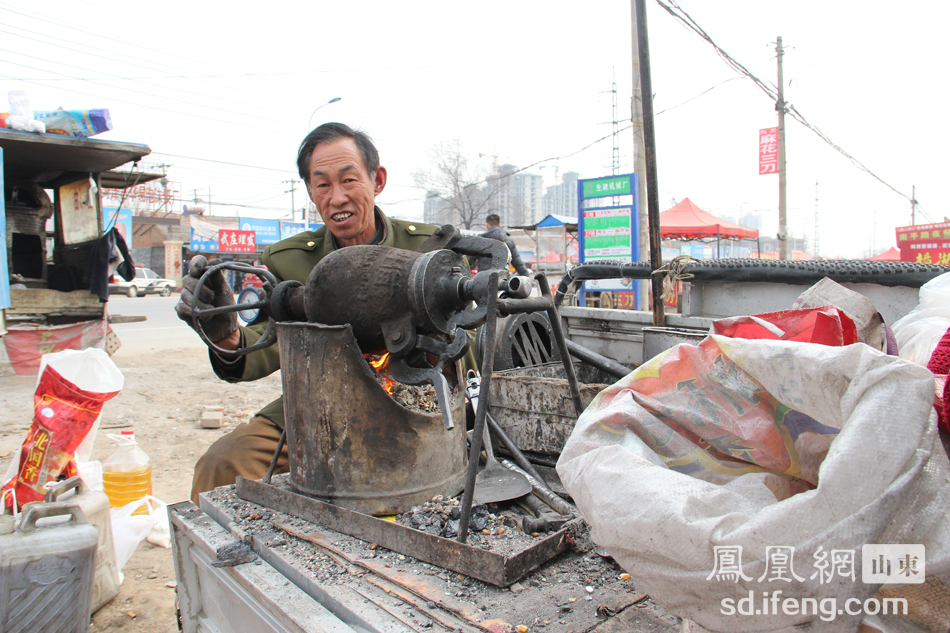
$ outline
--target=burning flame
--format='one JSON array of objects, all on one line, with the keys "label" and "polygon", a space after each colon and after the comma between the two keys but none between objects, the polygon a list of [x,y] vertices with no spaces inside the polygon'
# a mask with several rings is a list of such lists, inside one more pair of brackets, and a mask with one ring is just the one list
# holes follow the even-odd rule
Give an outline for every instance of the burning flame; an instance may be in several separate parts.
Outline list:
[{"label": "burning flame", "polygon": [[385,379],[385,382],[382,386],[387,393],[392,394],[395,383],[391,378],[388,371],[389,359],[389,352],[377,357],[373,355],[364,355],[364,357],[378,375]]}]

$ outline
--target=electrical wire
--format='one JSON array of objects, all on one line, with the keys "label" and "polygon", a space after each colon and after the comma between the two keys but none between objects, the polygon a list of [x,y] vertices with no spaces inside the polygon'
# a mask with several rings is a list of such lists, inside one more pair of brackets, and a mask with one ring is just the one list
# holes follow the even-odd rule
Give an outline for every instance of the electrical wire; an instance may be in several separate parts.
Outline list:
[{"label": "electrical wire", "polygon": [[235,163],[211,159],[173,154],[162,152],[154,152],[153,155],[168,156],[168,157],[195,160],[205,162],[255,169],[273,171],[284,174],[291,173],[296,174],[296,171],[291,169],[281,169],[269,167],[257,166]]},{"label": "electrical wire", "polygon": [[704,95],[718,87],[723,85],[726,83],[740,79],[737,77],[732,77],[734,78],[727,79],[715,85],[687,100],[676,105],[664,109],[654,114],[655,117],[686,104]]},{"label": "electrical wire", "polygon": [[[712,39],[675,0],[668,0],[669,5],[662,0],[655,1],[672,16],[711,45],[728,66],[751,80],[774,101],[779,104],[779,95],[777,91],[756,76],[743,65],[734,59],[717,44]],[[782,101],[780,105],[797,121],[817,135],[826,143],[851,161],[856,167],[870,175],[895,193],[911,202],[912,198],[885,181],[861,162],[831,140],[825,133],[809,122],[805,118],[794,106],[786,102]]]}]

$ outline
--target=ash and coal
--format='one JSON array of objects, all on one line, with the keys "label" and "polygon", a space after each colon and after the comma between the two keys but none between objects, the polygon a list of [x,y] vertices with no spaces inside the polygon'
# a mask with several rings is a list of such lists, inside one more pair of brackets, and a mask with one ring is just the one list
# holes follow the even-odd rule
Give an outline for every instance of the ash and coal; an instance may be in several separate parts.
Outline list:
[{"label": "ash and coal", "polygon": [[[525,534],[520,527],[521,515],[500,504],[474,505],[469,522],[469,536],[466,544],[501,553],[516,553],[531,546],[539,535]],[[395,517],[396,523],[427,533],[451,539],[456,538],[460,527],[460,518],[461,510],[459,497],[447,498],[439,494],[431,500]]]}]

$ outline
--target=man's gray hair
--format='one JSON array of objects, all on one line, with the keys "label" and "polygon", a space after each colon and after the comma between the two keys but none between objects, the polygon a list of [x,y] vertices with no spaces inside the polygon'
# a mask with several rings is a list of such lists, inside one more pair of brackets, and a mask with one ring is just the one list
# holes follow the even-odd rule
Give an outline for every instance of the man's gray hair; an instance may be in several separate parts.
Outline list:
[{"label": "man's gray hair", "polygon": [[321,125],[310,132],[302,142],[298,151],[297,164],[299,176],[308,186],[310,182],[310,164],[312,153],[318,145],[331,143],[343,138],[350,138],[354,140],[362,156],[364,166],[371,177],[379,167],[379,155],[370,137],[362,131],[355,131],[343,123],[330,122]]}]

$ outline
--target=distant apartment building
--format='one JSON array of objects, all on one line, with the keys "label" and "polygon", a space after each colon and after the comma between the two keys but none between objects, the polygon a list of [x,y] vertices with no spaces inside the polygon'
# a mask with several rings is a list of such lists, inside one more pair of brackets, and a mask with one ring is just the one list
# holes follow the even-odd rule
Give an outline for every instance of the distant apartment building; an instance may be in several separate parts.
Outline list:
[{"label": "distant apartment building", "polygon": [[548,215],[577,216],[577,184],[579,177],[578,172],[567,172],[562,175],[562,182],[547,188],[542,200],[542,214],[540,219]]},{"label": "distant apartment building", "polygon": [[424,202],[423,222],[437,226],[441,226],[447,224],[457,224],[457,219],[446,201],[441,196],[439,192],[431,190],[427,191],[426,198]]},{"label": "distant apartment building", "polygon": [[542,204],[543,190],[542,179],[540,175],[525,173],[513,173],[518,167],[508,164],[499,166],[498,171],[505,180],[498,188],[489,204],[492,213],[497,213],[501,218],[503,226],[520,226],[532,224],[543,217],[542,212]]},{"label": "distant apartment building", "polygon": [[763,223],[761,214],[754,212],[750,212],[741,215],[738,219],[737,224],[749,228],[755,229],[761,232]]}]

